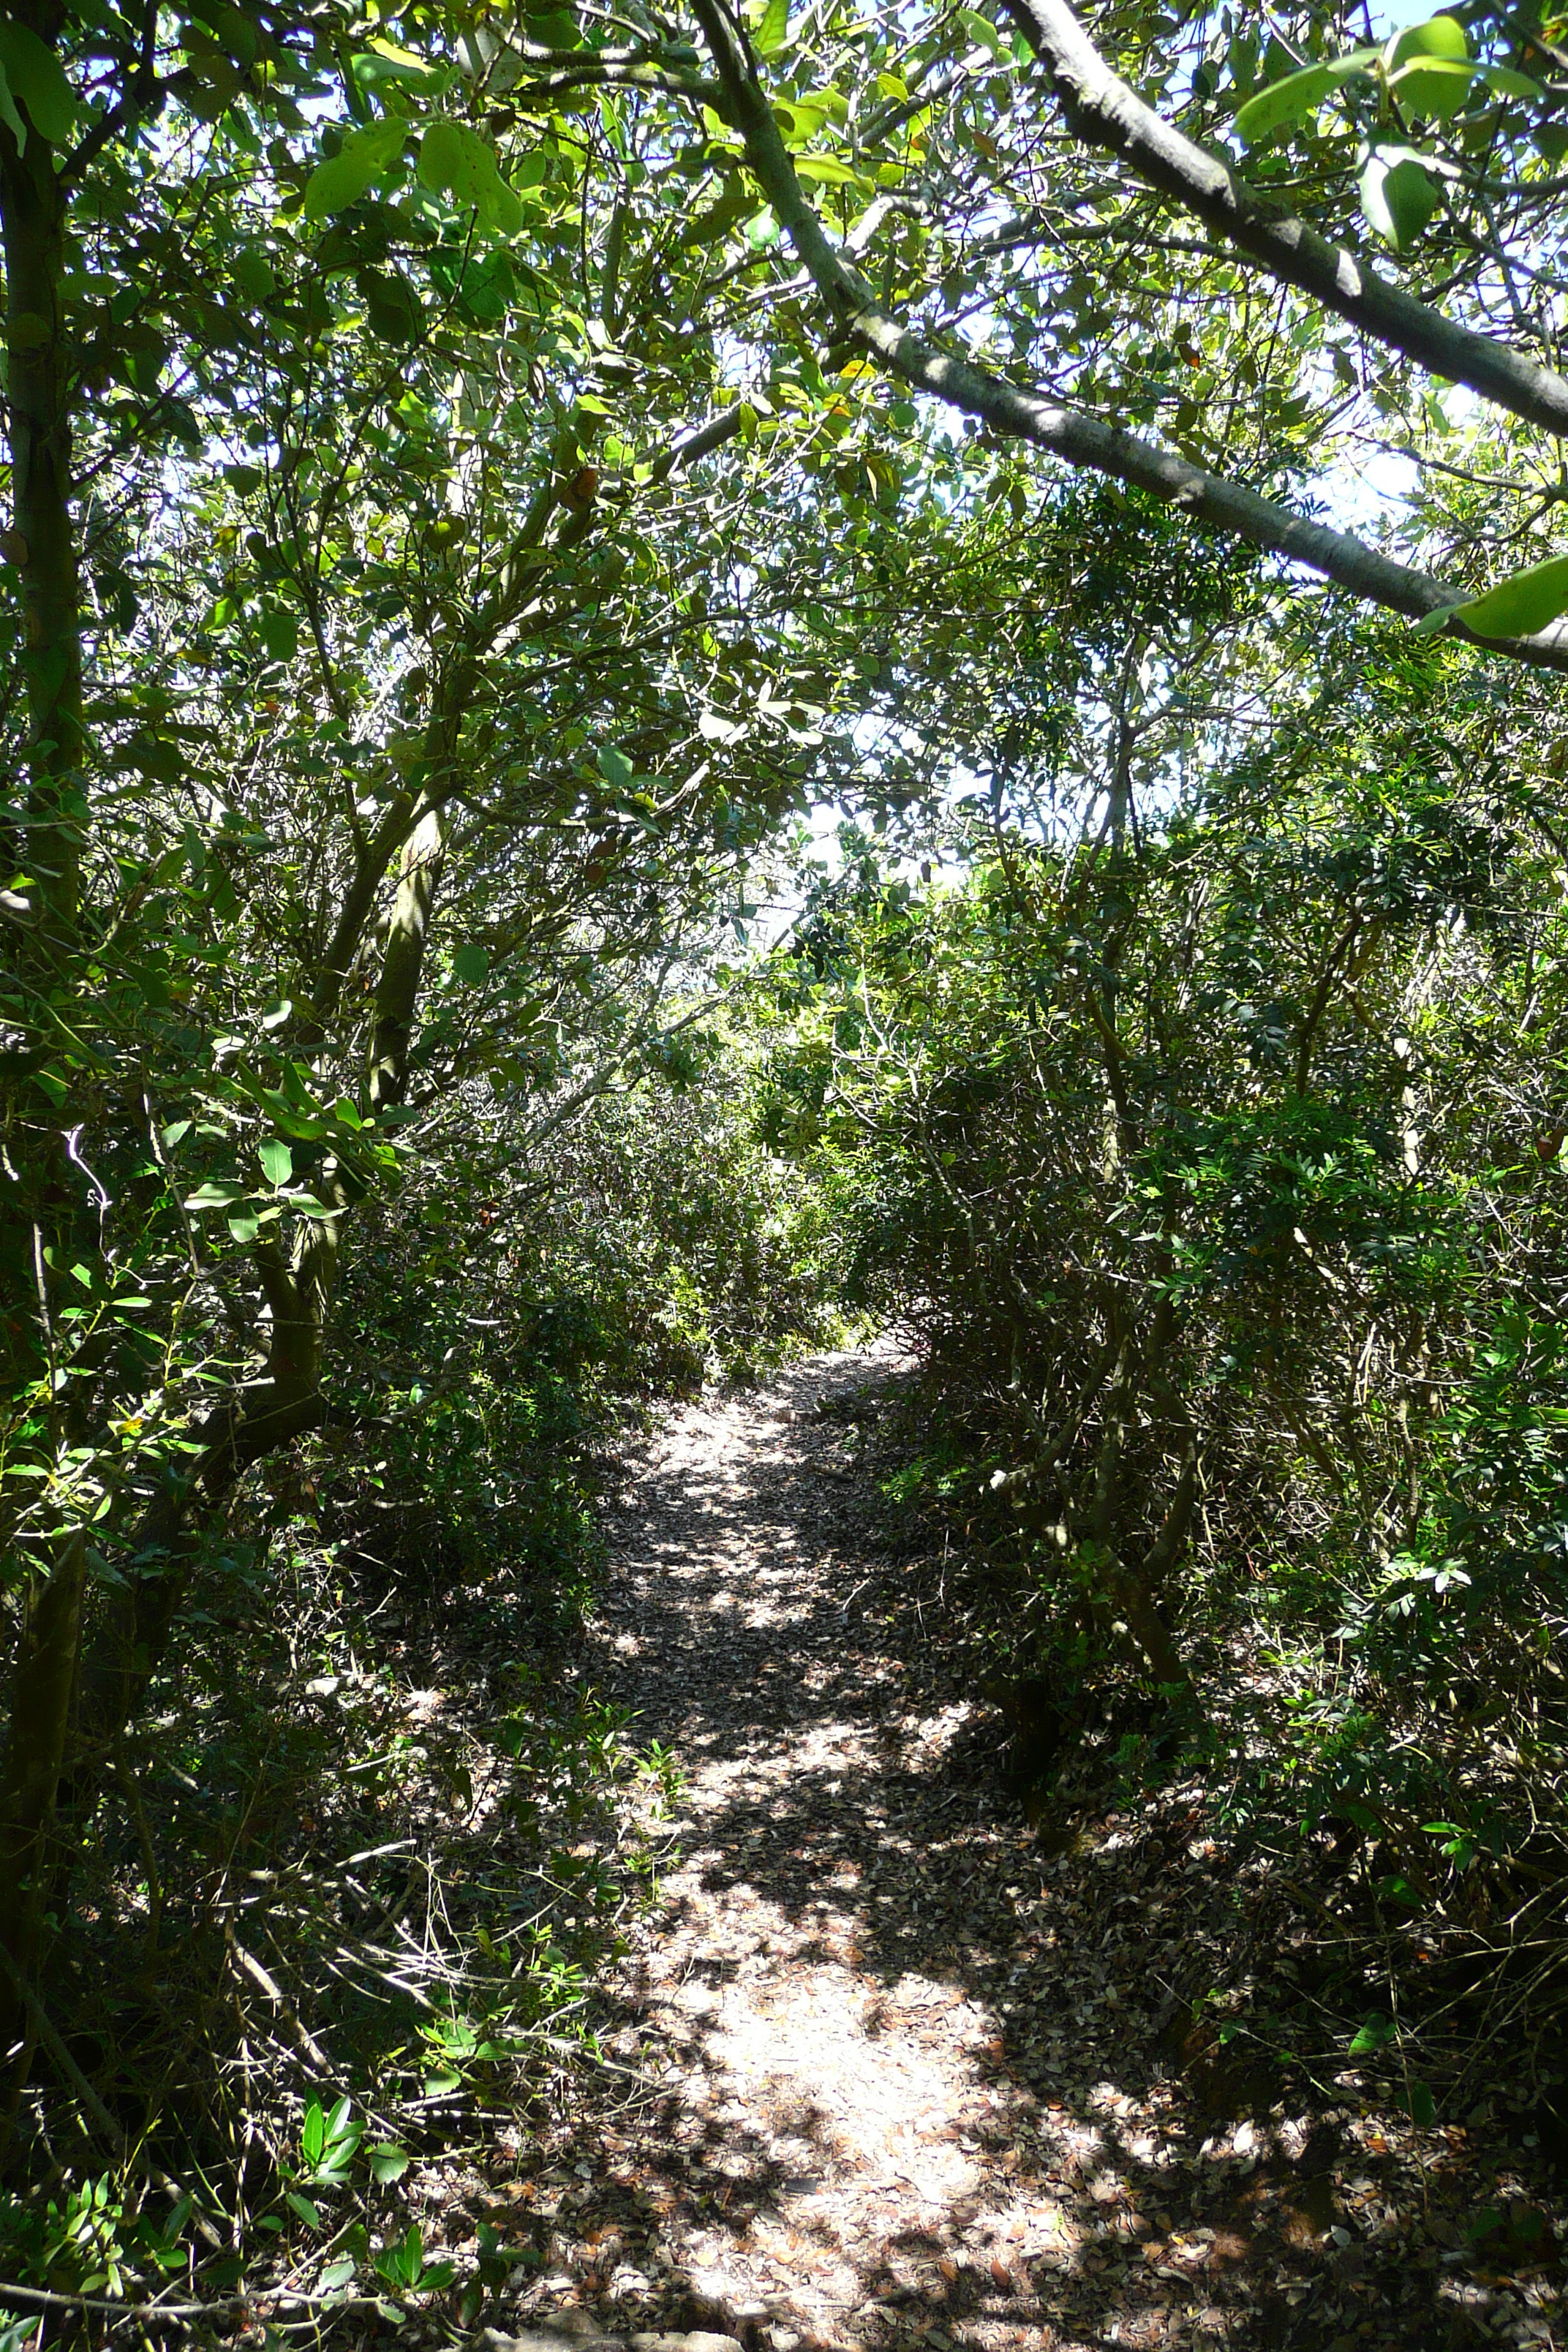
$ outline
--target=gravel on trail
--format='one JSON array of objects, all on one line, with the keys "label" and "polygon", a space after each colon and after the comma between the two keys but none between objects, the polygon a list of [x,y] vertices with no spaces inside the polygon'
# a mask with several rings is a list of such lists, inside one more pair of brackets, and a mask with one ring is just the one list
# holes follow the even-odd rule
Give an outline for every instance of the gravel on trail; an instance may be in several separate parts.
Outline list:
[{"label": "gravel on trail", "polygon": [[[1296,2108],[1226,2072],[1210,2040],[1193,2055],[1191,2016],[1226,1893],[1193,1789],[1130,1802],[1110,1783],[1071,1842],[1040,1840],[984,1762],[985,1708],[930,1672],[936,1570],[901,1563],[878,1537],[879,1498],[858,1438],[904,1370],[884,1343],[795,1364],[760,1391],[690,1403],[630,1452],[605,1519],[611,1570],[584,1670],[681,1763],[675,1861],[601,1999],[601,2038],[617,2065],[491,2188],[493,2221],[535,2236],[537,2268],[500,2303],[492,2352],[515,2333],[679,2352],[672,2337],[699,2330],[689,2352],[719,2352],[716,2336],[759,2352],[890,2352],[1216,2346],[1351,2352],[1368,2347],[1563,2346],[1559,2267],[1488,2272],[1467,2234],[1479,2195],[1464,2129],[1422,2133],[1343,2093]],[[1507,2200],[1510,2181],[1494,2160],[1486,2192]]]}]

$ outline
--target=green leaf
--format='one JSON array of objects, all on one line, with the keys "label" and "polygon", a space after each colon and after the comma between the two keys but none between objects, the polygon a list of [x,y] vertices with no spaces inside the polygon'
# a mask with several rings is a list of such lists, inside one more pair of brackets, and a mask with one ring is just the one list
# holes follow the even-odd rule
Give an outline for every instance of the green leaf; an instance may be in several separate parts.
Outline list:
[{"label": "green leaf", "polygon": [[632,761],[616,746],[603,746],[596,756],[601,772],[608,782],[619,790],[629,790],[634,782],[635,773]]},{"label": "green leaf", "polygon": [[482,220],[501,234],[516,234],[524,222],[521,201],[501,175],[493,148],[467,125],[441,116],[428,123],[421,142],[417,175],[428,188],[449,193],[459,206],[475,210]]},{"label": "green leaf", "polygon": [[1355,2056],[1377,2053],[1395,2038],[1396,2030],[1391,2019],[1381,2012],[1373,2012],[1369,2015],[1350,2043],[1349,2055]]},{"label": "green leaf", "polygon": [[258,1157],[268,1182],[277,1189],[288,1183],[293,1172],[292,1156],[289,1144],[274,1137],[266,1140],[259,1147]]},{"label": "green leaf", "polygon": [[757,50],[764,57],[773,56],[786,47],[788,36],[789,0],[766,0],[766,5],[752,37]]},{"label": "green leaf", "polygon": [[319,2100],[312,2096],[307,2105],[301,2129],[300,2147],[303,2161],[312,2168],[318,2164],[324,2147],[326,2137],[325,2120]]},{"label": "green leaf", "polygon": [[1441,14],[1422,23],[1405,27],[1395,36],[1385,53],[1386,65],[1391,74],[1416,58],[1433,58],[1452,61],[1468,61],[1470,54],[1465,27],[1452,16]]},{"label": "green leaf", "polygon": [[[17,109],[2,63],[0,63],[0,121],[4,121],[15,140],[19,152],[25,152],[27,133],[26,122]],[[11,329],[14,340],[15,321]]]},{"label": "green leaf", "polygon": [[[56,147],[71,142],[78,112],[76,97],[56,54],[35,33],[13,20],[0,18],[0,67],[11,99],[25,106],[33,127]],[[14,106],[6,117],[16,136]],[[25,146],[24,133],[16,138],[19,148]]]},{"label": "green leaf", "polygon": [[237,1243],[247,1245],[256,1239],[259,1227],[259,1213],[252,1207],[247,1206],[233,1212],[227,1219],[228,1230]]},{"label": "green leaf", "polygon": [[453,965],[455,975],[463,985],[476,987],[481,984],[488,975],[489,965],[488,951],[481,943],[467,942],[458,948],[454,955]]},{"label": "green leaf", "polygon": [[362,87],[370,88],[390,81],[423,88],[444,85],[448,76],[410,51],[378,37],[372,37],[366,51],[354,54],[350,59],[350,69]]},{"label": "green leaf", "polygon": [[424,2270],[422,2240],[418,2228],[411,2223],[403,2240],[390,2239],[375,2256],[374,2268],[378,2275],[394,2286],[412,2286],[420,2282]]},{"label": "green leaf", "polygon": [[1333,60],[1310,66],[1268,85],[1243,106],[1236,116],[1236,129],[1249,144],[1256,143],[1317,108],[1333,89],[1354,78],[1367,73],[1380,53],[1373,48],[1362,48]]},{"label": "green leaf", "polygon": [[851,165],[837,158],[815,155],[805,155],[795,158],[795,168],[800,176],[823,184],[852,184],[857,183],[858,176]]},{"label": "green leaf", "polygon": [[325,2266],[320,2275],[317,2285],[321,2291],[329,2293],[348,2284],[354,2276],[357,2265],[352,2259],[336,2261]]},{"label": "green leaf", "polygon": [[219,1180],[208,1180],[185,1199],[184,1205],[189,1210],[203,1210],[216,1208],[226,1208],[244,1197],[245,1188],[237,1184]]},{"label": "green leaf", "polygon": [[405,2148],[392,2143],[383,2143],[369,2147],[366,2152],[373,2178],[379,2183],[390,2183],[401,2178],[408,2168],[410,2158]]},{"label": "green leaf", "polygon": [[385,177],[398,163],[407,133],[407,124],[395,119],[348,133],[338,153],[318,164],[305,188],[301,208],[305,218],[315,223],[356,203],[376,181]]},{"label": "green leaf", "polygon": [[1513,68],[1496,65],[1481,65],[1477,69],[1477,76],[1500,94],[1540,100],[1545,94],[1541,85],[1530,77]]},{"label": "green leaf", "polygon": [[1391,77],[1389,89],[1410,116],[1446,121],[1458,113],[1468,99],[1477,69],[1468,60],[1437,58],[1406,67]]},{"label": "green leaf", "polygon": [[1536,564],[1510,577],[1477,598],[1451,609],[1448,617],[1458,617],[1477,635],[1500,640],[1535,634],[1568,610],[1568,556],[1559,556]]},{"label": "green leaf", "polygon": [[1407,249],[1418,239],[1440,202],[1437,185],[1416,159],[1400,151],[1378,151],[1367,161],[1361,176],[1362,208],[1372,226],[1401,252]]},{"label": "green leaf", "polygon": [[288,662],[292,660],[298,649],[299,625],[294,614],[279,607],[263,611],[259,622],[259,633],[268,654],[276,662]]},{"label": "green leaf", "polygon": [[1430,2129],[1436,2122],[1436,2110],[1434,2094],[1427,2084],[1413,2079],[1409,2085],[1408,2099],[1408,2110],[1416,2126],[1421,2129]]},{"label": "green leaf", "polygon": [[325,2226],[321,2214],[314,2203],[297,2191],[290,2189],[285,2192],[285,2200],[293,2211],[313,2230],[321,2232]]},{"label": "green leaf", "polygon": [[366,305],[367,319],[372,331],[379,340],[396,345],[405,345],[414,339],[423,321],[423,308],[414,289],[400,273],[366,268],[356,272],[355,285]]}]

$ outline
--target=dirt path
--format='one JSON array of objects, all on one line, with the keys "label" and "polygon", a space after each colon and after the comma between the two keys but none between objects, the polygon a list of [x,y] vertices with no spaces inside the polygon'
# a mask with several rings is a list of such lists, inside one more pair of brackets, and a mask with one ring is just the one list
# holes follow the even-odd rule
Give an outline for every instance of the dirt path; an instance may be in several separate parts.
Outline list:
[{"label": "dirt path", "polygon": [[1485,2280],[1463,2253],[1463,2200],[1427,2135],[1423,2183],[1374,2116],[1212,2113],[1169,2063],[1168,2019],[1191,1998],[1194,1950],[1225,1900],[1180,1791],[1133,1817],[1105,1813],[1074,1850],[1049,1860],[977,1762],[967,1703],[922,1696],[908,1575],[871,1548],[868,1482],[855,1467],[847,1406],[898,1372],[888,1353],[817,1358],[754,1396],[682,1410],[644,1450],[607,1524],[614,1569],[591,1671],[688,1772],[679,1816],[680,1858],[614,1990],[607,2041],[627,2066],[561,2147],[510,2185],[513,2219],[532,2215],[545,2263],[512,2324],[577,2312],[578,2332],[710,2326],[773,2352],[828,2347],[978,2352],[1121,2346],[1362,2347],[1559,2343],[1552,2284]]}]

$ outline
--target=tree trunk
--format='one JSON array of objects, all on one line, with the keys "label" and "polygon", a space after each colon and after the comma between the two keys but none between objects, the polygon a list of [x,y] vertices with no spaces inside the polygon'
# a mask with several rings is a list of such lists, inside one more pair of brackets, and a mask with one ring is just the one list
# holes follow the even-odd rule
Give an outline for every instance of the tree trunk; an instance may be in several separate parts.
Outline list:
[{"label": "tree trunk", "polygon": [[50,146],[34,131],[20,153],[10,132],[0,126],[0,221],[5,261],[9,443],[12,465],[13,523],[3,551],[20,573],[26,624],[25,667],[31,742],[26,869],[35,877],[39,943],[58,948],[74,938],[86,808],[83,772],[82,666],[78,547],[71,509],[71,424],[60,294],[66,208]]},{"label": "tree trunk", "polygon": [[23,2022],[19,1985],[30,1978],[38,1956],[46,1894],[51,1876],[49,1851],[75,1684],[86,1573],[86,1533],[77,1528],[58,1539],[52,1570],[28,1612],[17,1643],[5,1755],[0,1776],[0,1935],[16,1971],[0,1973],[0,2052],[10,2048]]},{"label": "tree trunk", "polygon": [[[268,1359],[261,1376],[206,1417],[200,1433],[205,1446],[192,1475],[167,1482],[144,1513],[134,1548],[138,1570],[113,1595],[88,1645],[80,1674],[76,1734],[83,1769],[92,1749],[114,1738],[129,1718],[166,1654],[198,1552],[201,1526],[218,1513],[247,1469],[318,1423],[324,1411],[321,1375],[348,1195],[327,1176],[335,1213],[303,1222],[290,1259],[271,1238],[258,1243],[253,1254],[271,1320]],[[401,1100],[408,1081],[407,1059],[446,835],[439,809],[426,808],[405,841],[378,987],[368,1089],[373,1109],[384,1109]]]}]

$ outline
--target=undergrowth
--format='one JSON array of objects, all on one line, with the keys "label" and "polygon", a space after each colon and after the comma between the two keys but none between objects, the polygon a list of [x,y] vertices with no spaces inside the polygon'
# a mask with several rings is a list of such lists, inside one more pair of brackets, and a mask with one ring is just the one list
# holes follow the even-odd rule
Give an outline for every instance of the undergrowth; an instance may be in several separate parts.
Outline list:
[{"label": "undergrowth", "polygon": [[413,1179],[345,1279],[340,1310],[341,1366],[321,1427],[253,1472],[193,1583],[176,1657],[61,1841],[48,1972],[32,2003],[28,2084],[8,2121],[9,2183],[0,2202],[0,2275],[48,2299],[49,2333],[97,2335],[127,2305],[180,2306],[199,2333],[396,2318],[427,2299],[471,2325],[527,2253],[494,2239],[457,2259],[437,2245],[440,2176],[545,2126],[579,2071],[610,2065],[587,2022],[587,1991],[658,1882],[677,1775],[669,1759],[580,1677],[574,1635],[597,1591],[594,1501],[606,1452],[655,1397],[755,1370],[837,1332],[812,1200],[735,1131],[725,1103],[668,1097],[656,1111],[612,1101],[520,1171],[499,1137],[476,1132],[468,1200],[451,1220]]}]

